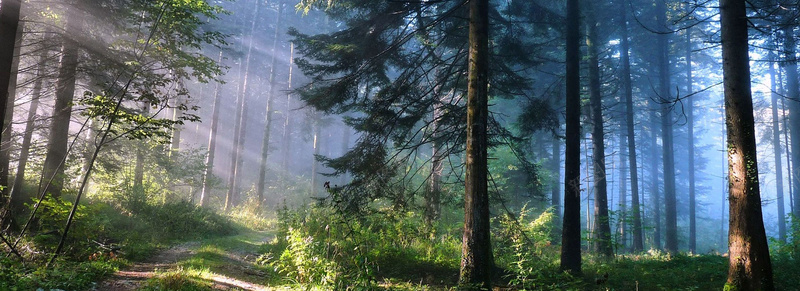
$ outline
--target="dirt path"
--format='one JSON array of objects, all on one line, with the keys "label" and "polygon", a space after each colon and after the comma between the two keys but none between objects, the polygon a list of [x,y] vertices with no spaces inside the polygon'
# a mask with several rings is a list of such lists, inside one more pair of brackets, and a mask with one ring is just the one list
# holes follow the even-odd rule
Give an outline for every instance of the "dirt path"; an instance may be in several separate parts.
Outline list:
[{"label": "dirt path", "polygon": [[200,242],[187,242],[161,251],[145,261],[136,263],[124,269],[119,271],[110,278],[97,284],[92,290],[103,291],[128,291],[141,289],[148,279],[158,276],[164,272],[179,270],[179,264],[208,254],[208,249],[213,249],[217,255],[213,262],[213,266],[208,267],[209,272],[204,272],[201,279],[208,284],[211,290],[272,290],[268,287],[248,281],[263,281],[265,274],[256,268],[255,261],[257,254],[257,246],[273,236],[263,232],[255,232],[236,236]]}]

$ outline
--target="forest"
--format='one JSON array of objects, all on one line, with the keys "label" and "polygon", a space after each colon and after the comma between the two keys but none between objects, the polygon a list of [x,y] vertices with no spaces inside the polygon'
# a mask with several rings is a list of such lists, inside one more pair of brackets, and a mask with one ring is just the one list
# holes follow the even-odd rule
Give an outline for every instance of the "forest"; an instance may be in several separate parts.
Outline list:
[{"label": "forest", "polygon": [[798,72],[800,2],[789,0],[219,0],[0,0],[0,233],[0,290],[733,290],[798,290],[800,283],[800,79]]}]

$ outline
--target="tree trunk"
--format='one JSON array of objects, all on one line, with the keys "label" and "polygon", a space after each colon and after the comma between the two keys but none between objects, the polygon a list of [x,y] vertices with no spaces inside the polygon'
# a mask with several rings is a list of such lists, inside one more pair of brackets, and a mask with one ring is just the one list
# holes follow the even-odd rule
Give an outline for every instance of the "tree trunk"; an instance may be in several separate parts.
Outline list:
[{"label": "tree trunk", "polygon": [[[798,81],[797,65],[794,34],[794,25],[790,24],[786,24],[784,31],[785,75],[787,86],[787,98],[789,98],[789,112],[790,116],[789,121],[790,128],[789,129],[791,141],[791,154],[792,190],[793,200],[799,202],[800,198],[800,167],[800,102],[796,101],[800,98],[800,93]],[[796,218],[800,218],[800,207],[794,207],[793,213]]]},{"label": "tree trunk", "polygon": [[25,171],[27,167],[32,141],[33,133],[35,129],[35,122],[40,101],[41,93],[46,72],[47,49],[42,49],[38,58],[34,85],[31,94],[31,101],[26,121],[26,125],[20,149],[19,158],[13,185],[11,189],[8,201],[9,210],[8,214],[12,218],[22,208],[22,197],[20,197],[25,186]]},{"label": "tree trunk", "polygon": [[605,256],[613,256],[613,252],[608,213],[608,200],[605,159],[604,126],[602,111],[602,101],[599,64],[598,58],[599,50],[597,46],[598,41],[596,20],[591,8],[587,13],[587,39],[589,86],[592,127],[592,154],[594,193],[594,218],[593,235],[595,252]]},{"label": "tree trunk", "polygon": [[[137,146],[136,152],[134,174],[134,184],[133,188],[136,194],[144,194],[143,179],[144,179],[145,149],[143,148],[147,146],[147,142],[142,140],[136,142]],[[142,113],[145,117],[149,117],[150,111],[150,104],[145,103],[142,107]],[[87,161],[85,169],[88,170],[89,164]],[[91,159],[91,154],[89,154],[88,158]],[[87,151],[87,153],[91,153],[91,151]],[[90,131],[90,137],[91,135],[91,129]]]},{"label": "tree trunk", "polygon": [[291,158],[291,142],[292,138],[291,116],[290,112],[292,109],[292,98],[291,91],[293,87],[292,80],[293,74],[294,44],[293,41],[290,45],[290,53],[288,73],[288,79],[286,109],[284,114],[285,116],[283,131],[282,150],[283,155],[282,164],[283,173],[287,175],[289,170],[288,165]]},{"label": "tree trunk", "polygon": [[658,137],[658,127],[659,125],[657,109],[657,105],[651,103],[650,127],[651,129],[650,169],[650,177],[651,197],[653,224],[653,248],[658,249],[662,249],[661,234],[662,229],[661,224],[661,205],[659,177],[660,177],[659,164],[661,160],[658,155],[658,145],[657,141]]},{"label": "tree trunk", "polygon": [[559,226],[561,214],[561,192],[560,185],[561,149],[560,147],[561,141],[555,134],[552,138],[551,159],[551,163],[550,167],[553,174],[551,182],[551,202],[555,216],[553,225],[555,230],[559,230],[560,234]]},{"label": "tree trunk", "polygon": [[580,81],[580,34],[579,30],[580,22],[579,0],[567,0],[566,47],[566,75],[565,79],[566,95],[566,109],[565,122],[566,126],[565,167],[564,208],[562,230],[562,248],[560,258],[560,269],[575,274],[581,274],[581,241],[580,202],[581,198],[580,173],[580,114],[581,110]]},{"label": "tree trunk", "polygon": [[621,76],[622,84],[625,96],[626,124],[625,129],[627,133],[628,160],[629,164],[631,192],[631,204],[633,229],[632,252],[639,252],[643,250],[643,236],[641,214],[641,207],[639,201],[639,191],[638,170],[636,154],[636,149],[634,120],[633,95],[632,90],[630,61],[629,57],[630,45],[628,33],[627,14],[627,1],[619,1],[620,15],[620,25],[622,34],[620,43],[621,47],[620,58],[622,65]]},{"label": "tree trunk", "polygon": [[278,41],[280,33],[281,18],[284,4],[281,1],[278,8],[278,14],[276,22],[273,42],[272,47],[272,55],[269,78],[270,88],[269,94],[267,97],[267,103],[265,111],[265,124],[262,142],[262,146],[261,159],[260,163],[258,181],[256,185],[256,192],[258,201],[256,205],[260,208],[264,198],[264,190],[266,182],[267,163],[269,151],[269,146],[272,123],[273,100],[275,99],[277,83],[275,79],[277,70],[276,71],[277,55]]},{"label": "tree trunk", "polygon": [[487,135],[488,119],[488,96],[489,52],[488,43],[489,5],[488,0],[471,0],[469,4],[470,11],[469,28],[469,43],[467,115],[466,164],[465,189],[465,214],[459,284],[471,288],[492,289],[491,278],[494,264],[490,236],[487,157],[488,139]]},{"label": "tree trunk", "polygon": [[769,252],[762,215],[757,162],[756,140],[755,136],[748,49],[748,22],[744,0],[720,0],[721,38],[722,44],[726,125],[728,133],[727,145],[729,176],[729,203],[730,207],[729,232],[729,270],[725,290],[774,290]]},{"label": "tree trunk", "polygon": [[627,158],[628,156],[626,142],[626,132],[625,128],[626,123],[621,121],[621,126],[618,138],[619,138],[619,152],[620,150],[619,159],[619,193],[617,205],[618,205],[618,224],[619,240],[616,242],[620,250],[627,250],[627,238],[628,234],[627,225],[627,195],[628,191],[627,186],[628,179]]},{"label": "tree trunk", "polygon": [[318,162],[316,158],[319,154],[320,150],[321,123],[318,111],[314,111],[313,114],[314,118],[313,123],[314,132],[313,137],[313,159],[311,175],[310,194],[313,197],[315,197],[318,189],[317,183]]},{"label": "tree trunk", "polygon": [[69,126],[71,117],[75,86],[78,61],[78,47],[76,42],[68,36],[79,32],[77,23],[78,19],[70,14],[75,9],[65,9],[67,32],[62,38],[61,56],[56,85],[56,99],[50,126],[50,131],[43,171],[43,182],[47,184],[46,189],[53,197],[60,198],[64,184],[64,165],[66,161],[69,133]]},{"label": "tree trunk", "polygon": [[442,114],[441,104],[436,100],[434,106],[431,124],[432,128],[431,159],[431,171],[429,179],[428,186],[424,199],[424,204],[425,222],[430,227],[440,216],[441,207],[440,206],[441,184],[441,179],[443,167],[442,162],[442,154],[441,143],[439,140],[439,120]]},{"label": "tree trunk", "polygon": [[12,145],[13,129],[13,115],[14,111],[19,73],[20,53],[24,28],[24,24],[18,27],[15,38],[15,48],[11,71],[11,76],[8,85],[8,96],[6,101],[5,114],[2,127],[2,136],[0,136],[0,185],[8,186],[0,190],[0,210],[3,204],[10,191],[9,187],[14,185],[9,185],[10,161],[10,153]]},{"label": "tree trunk", "polygon": [[[209,180],[213,175],[214,162],[216,149],[216,144],[217,130],[219,122],[219,115],[221,103],[220,93],[222,85],[219,81],[215,84],[214,101],[212,111],[212,119],[210,129],[208,147],[208,152],[206,158],[205,166],[202,183],[202,188],[200,198],[200,203],[201,207],[207,207],[210,199],[211,191],[211,186]],[[220,51],[217,63],[222,63],[223,52]]]},{"label": "tree trunk", "polygon": [[[17,57],[15,62],[15,47],[18,47],[18,39],[22,39],[18,32],[19,24],[21,5],[21,0],[5,0],[0,5],[0,102],[3,106],[0,110],[0,120],[10,125],[10,118],[8,110],[13,110],[13,102],[14,96],[10,93],[15,92],[16,88],[15,76],[19,61]],[[11,129],[5,125],[0,125],[3,130],[0,137],[0,141],[4,141],[2,152],[0,155],[0,186],[8,186],[9,163],[8,144],[6,141],[10,141]],[[7,189],[3,189],[0,193],[0,209],[6,200]]]},{"label": "tree trunk", "polygon": [[[695,165],[694,112],[693,114],[694,107],[693,102],[694,97],[686,98],[686,108],[688,136],[688,164],[689,186],[689,251],[695,254],[696,250],[696,188]],[[691,28],[687,28],[685,32],[686,36],[686,47],[685,56],[687,65],[686,70],[687,77],[686,94],[690,94],[694,93],[693,85],[692,66],[692,57]]]},{"label": "tree trunk", "polygon": [[[174,152],[180,149],[181,136],[182,130],[182,125],[179,123],[175,123],[172,129],[172,133],[170,145],[170,151],[171,149],[170,156]],[[180,97],[175,100],[174,107],[172,111],[173,115],[171,119],[175,122],[179,122],[183,115],[183,111],[181,108],[183,102]]]},{"label": "tree trunk", "polygon": [[782,154],[780,138],[780,121],[778,113],[778,89],[775,69],[773,65],[776,60],[775,56],[770,50],[769,57],[769,64],[768,71],[770,76],[771,96],[772,131],[772,145],[774,154],[775,162],[776,188],[778,218],[779,238],[781,242],[786,242],[786,221],[785,204],[783,182]]},{"label": "tree trunk", "polygon": [[[677,218],[677,203],[675,181],[674,150],[673,131],[673,120],[671,110],[670,80],[669,69],[669,35],[664,33],[658,34],[659,61],[659,67],[660,93],[662,100],[661,108],[662,130],[662,147],[664,183],[665,229],[665,248],[668,252],[675,253],[678,251]],[[666,19],[667,15],[666,6],[666,0],[659,0],[657,3],[657,16],[660,29],[666,29]]]}]

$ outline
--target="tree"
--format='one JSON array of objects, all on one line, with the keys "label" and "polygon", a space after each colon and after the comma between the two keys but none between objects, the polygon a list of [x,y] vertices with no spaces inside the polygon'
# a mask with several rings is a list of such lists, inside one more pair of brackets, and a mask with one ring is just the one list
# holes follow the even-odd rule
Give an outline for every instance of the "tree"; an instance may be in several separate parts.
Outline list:
[{"label": "tree", "polygon": [[490,225],[488,185],[488,169],[487,165],[488,151],[488,98],[489,50],[488,46],[489,38],[489,0],[471,0],[469,4],[469,46],[467,110],[466,171],[464,201],[465,199],[465,216],[460,277],[459,281],[461,285],[471,285],[486,289],[491,289],[491,280],[493,264],[493,257],[490,239]]},{"label": "tree", "polygon": [[723,64],[726,128],[728,133],[727,144],[730,219],[729,224],[729,270],[725,290],[774,290],[771,265],[768,246],[762,218],[755,135],[748,49],[748,23],[745,0],[720,0],[720,11],[722,51]]},{"label": "tree", "polygon": [[772,124],[772,146],[775,159],[776,185],[776,189],[778,216],[779,239],[784,243],[786,240],[786,220],[783,181],[782,152],[780,138],[780,117],[778,114],[778,88],[776,74],[773,62],[776,60],[774,53],[770,50],[768,69],[770,77],[771,92],[770,96],[771,102]]},{"label": "tree", "polygon": [[[202,188],[200,198],[200,206],[205,207],[208,205],[209,197],[211,193],[211,185],[210,180],[213,175],[214,163],[216,151],[216,140],[218,132],[217,130],[219,123],[219,115],[221,102],[220,93],[222,85],[220,81],[215,84],[214,97],[213,95],[214,101],[212,111],[212,116],[209,135],[208,150],[205,163],[205,170],[203,175]],[[223,55],[223,51],[220,51],[217,63],[221,63]]]},{"label": "tree", "polygon": [[[673,131],[672,127],[673,121],[671,107],[669,103],[670,97],[669,52],[669,35],[661,32],[658,36],[658,48],[659,88],[659,92],[661,103],[662,149],[664,177],[664,195],[666,239],[665,247],[667,251],[674,253],[678,251],[677,218],[677,202],[675,186],[675,175],[673,137]],[[666,0],[660,0],[656,2],[656,14],[658,25],[661,29],[665,29],[667,19]]]},{"label": "tree", "polygon": [[[0,9],[0,106],[0,121],[6,121],[7,109],[9,101],[15,97],[8,94],[16,90],[16,86],[15,82],[11,82],[12,75],[15,74],[13,65],[15,56],[14,55],[15,47],[17,43],[19,22],[20,18],[21,0],[8,0],[0,2]],[[0,169],[0,186],[7,187],[8,177],[8,162],[5,161]],[[2,207],[6,199],[7,190],[2,190],[0,196],[0,207]],[[0,133],[1,136],[9,135],[10,131]],[[4,129],[7,127],[3,124],[0,128]]]},{"label": "tree", "polygon": [[594,189],[594,225],[593,229],[594,249],[597,253],[607,256],[613,256],[613,251],[608,210],[608,196],[606,175],[604,133],[603,110],[600,75],[597,24],[592,7],[588,7],[586,21],[587,31],[588,71],[591,119],[592,123],[592,162]]},{"label": "tree", "polygon": [[[695,158],[694,118],[694,98],[690,96],[686,101],[686,105],[687,109],[686,114],[688,133],[688,163],[689,185],[689,251],[696,252],[697,237],[696,222],[696,193]],[[692,60],[692,53],[691,28],[688,28],[684,31],[686,40],[685,56],[686,62],[686,94],[693,94]]]},{"label": "tree", "polygon": [[274,37],[272,47],[272,55],[270,65],[270,69],[269,80],[270,88],[265,111],[265,123],[262,142],[261,158],[258,178],[256,186],[257,203],[260,208],[263,201],[266,181],[267,163],[269,152],[269,147],[272,122],[273,104],[277,94],[276,91],[277,83],[276,79],[277,69],[277,52],[279,40],[281,23],[281,18],[284,4],[282,1],[278,3],[277,11],[278,15],[276,19]]},{"label": "tree", "polygon": [[575,274],[581,273],[581,234],[580,211],[580,113],[580,57],[579,52],[580,48],[579,39],[580,41],[579,24],[580,12],[578,0],[567,0],[566,59],[566,118],[565,177],[564,212],[563,216],[561,262],[560,269]]},{"label": "tree", "polygon": [[65,8],[66,33],[61,36],[62,40],[61,54],[56,85],[56,100],[53,109],[53,116],[51,120],[46,156],[42,173],[45,191],[50,193],[54,197],[60,197],[64,186],[64,171],[68,149],[69,127],[72,115],[72,109],[75,90],[79,48],[76,40],[71,37],[81,32],[80,18],[74,15],[78,10],[74,8]]}]

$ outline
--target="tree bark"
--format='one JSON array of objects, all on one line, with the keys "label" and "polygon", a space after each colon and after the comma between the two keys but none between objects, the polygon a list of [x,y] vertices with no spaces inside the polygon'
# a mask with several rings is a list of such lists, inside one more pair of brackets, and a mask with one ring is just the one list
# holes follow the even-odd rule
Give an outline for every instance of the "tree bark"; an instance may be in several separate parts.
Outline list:
[{"label": "tree bark", "polygon": [[494,264],[490,236],[487,157],[488,153],[488,120],[489,28],[489,0],[470,0],[468,81],[467,102],[466,174],[465,179],[465,214],[459,282],[461,286],[468,286],[473,288],[492,289],[491,278]]},{"label": "tree bark", "polygon": [[288,81],[286,103],[285,117],[283,129],[282,152],[283,155],[282,164],[283,173],[288,175],[289,170],[288,165],[291,158],[291,152],[292,128],[290,111],[292,110],[292,98],[291,91],[293,87],[292,81],[293,73],[294,45],[293,41],[290,45],[290,53],[288,73]]},{"label": "tree bark", "polygon": [[593,235],[595,252],[605,256],[613,256],[613,251],[608,212],[608,200],[605,159],[604,126],[602,111],[602,100],[599,63],[598,57],[599,51],[598,47],[597,24],[591,7],[587,13],[587,39],[589,86],[592,128],[592,153],[594,193],[594,218]]},{"label": "tree bark", "polygon": [[565,167],[564,207],[562,231],[562,248],[560,258],[560,269],[577,275],[581,273],[581,239],[580,202],[581,198],[580,173],[580,114],[581,110],[580,81],[580,34],[579,30],[580,22],[579,0],[567,0],[566,47],[566,76],[565,80],[566,94],[566,109],[565,122],[566,126]]},{"label": "tree bark", "polygon": [[260,163],[258,181],[256,185],[256,192],[258,201],[256,205],[260,208],[264,198],[264,190],[266,182],[267,163],[269,152],[270,137],[272,124],[273,102],[275,98],[277,84],[276,79],[277,69],[276,71],[277,55],[278,41],[280,33],[281,18],[284,4],[280,1],[278,9],[278,14],[276,22],[273,42],[272,47],[272,55],[269,78],[270,88],[265,111],[265,124],[262,142],[262,146],[261,159]]},{"label": "tree bark", "polygon": [[725,290],[774,290],[773,278],[766,235],[763,223],[759,185],[750,74],[748,50],[748,22],[744,0],[720,0],[721,38],[722,44],[726,126],[728,133],[727,145],[729,177],[729,204],[730,208],[729,229],[729,270]]},{"label": "tree bark", "polygon": [[76,80],[76,76],[78,61],[78,45],[69,35],[79,33],[77,23],[78,19],[70,14],[75,9],[65,9],[67,32],[62,38],[61,56],[56,85],[56,99],[50,126],[50,131],[43,171],[44,183],[51,182],[45,187],[52,196],[57,198],[61,196],[64,184],[64,166],[66,162],[70,123]]},{"label": "tree bark", "polygon": [[[209,180],[213,175],[214,164],[216,148],[217,129],[219,124],[219,115],[221,103],[220,93],[222,85],[219,81],[215,84],[214,101],[212,111],[212,119],[210,129],[208,147],[208,152],[206,158],[205,167],[203,177],[202,188],[200,198],[200,203],[201,207],[207,207],[210,199],[209,197],[211,193],[211,186]],[[222,63],[223,52],[220,51],[217,63]]]},{"label": "tree bark", "polygon": [[[665,33],[658,34],[659,61],[658,61],[660,86],[659,87],[662,100],[661,108],[662,130],[662,147],[664,183],[665,229],[665,248],[668,252],[675,253],[678,251],[677,218],[677,203],[675,181],[674,150],[673,131],[673,121],[670,103],[671,103],[669,65],[669,35]],[[661,29],[667,29],[666,19],[667,17],[666,0],[659,0],[656,5],[658,22]]]},{"label": "tree bark", "polygon": [[650,168],[650,194],[652,207],[653,227],[653,248],[658,249],[662,249],[662,243],[661,236],[662,231],[661,216],[661,193],[659,179],[660,175],[659,166],[661,159],[658,154],[658,145],[657,141],[659,132],[659,123],[657,110],[657,104],[651,104],[650,127],[651,131]]}]

